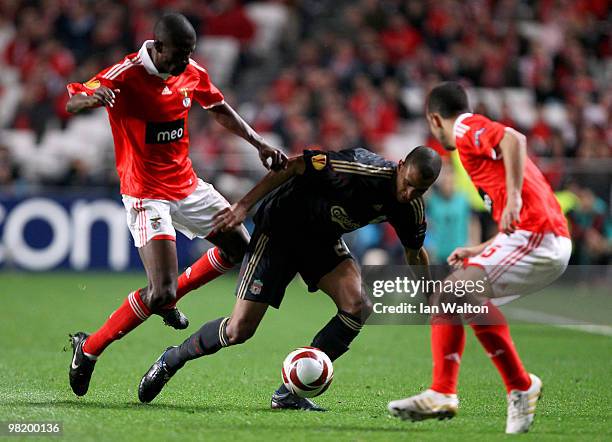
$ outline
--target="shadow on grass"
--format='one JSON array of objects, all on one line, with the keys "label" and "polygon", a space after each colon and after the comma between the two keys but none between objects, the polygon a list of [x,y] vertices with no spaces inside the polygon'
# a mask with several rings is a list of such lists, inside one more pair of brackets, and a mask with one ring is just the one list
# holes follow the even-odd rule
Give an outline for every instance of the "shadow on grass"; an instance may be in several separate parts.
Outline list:
[{"label": "shadow on grass", "polygon": [[5,403],[6,405],[19,406],[38,408],[67,408],[113,410],[144,410],[149,409],[154,410],[175,411],[191,413],[200,412],[215,412],[219,411],[219,407],[205,406],[199,406],[157,403],[153,404],[143,404],[139,402],[128,402],[124,403],[116,402],[110,402],[92,401],[76,399],[66,399],[64,400],[32,401],[24,400],[16,400]]},{"label": "shadow on grass", "polygon": [[[224,412],[240,412],[244,413],[245,409],[239,409],[234,406],[213,406],[168,404],[164,403],[144,404],[137,402],[116,403],[112,402],[94,402],[76,399],[66,399],[64,400],[30,401],[26,400],[15,400],[2,404],[9,406],[19,406],[31,408],[61,408],[69,410],[116,410],[154,412],[163,412],[172,411],[190,414],[201,413],[205,416],[212,417]],[[307,416],[338,417],[334,411],[323,413],[294,410],[280,411],[262,407],[249,408],[243,417],[252,418],[253,423],[243,423],[235,422],[232,426],[232,430],[246,430],[253,431],[253,429],[286,431],[291,430],[305,430],[312,431],[312,421],[296,422],[288,422],[287,418],[294,417],[307,418]],[[354,431],[369,433],[377,432],[398,433],[416,433],[431,432],[430,429],[417,427],[409,425],[395,427],[387,425],[372,425],[371,421],[380,418],[376,416],[364,421],[364,426],[354,426],[348,429],[346,424],[326,424],[317,419],[316,432],[337,431],[343,432]],[[217,424],[213,422],[202,422],[202,429],[226,428],[227,422]],[[279,424],[270,424],[266,422],[257,422],[258,418],[267,418],[272,415],[279,415]]]}]

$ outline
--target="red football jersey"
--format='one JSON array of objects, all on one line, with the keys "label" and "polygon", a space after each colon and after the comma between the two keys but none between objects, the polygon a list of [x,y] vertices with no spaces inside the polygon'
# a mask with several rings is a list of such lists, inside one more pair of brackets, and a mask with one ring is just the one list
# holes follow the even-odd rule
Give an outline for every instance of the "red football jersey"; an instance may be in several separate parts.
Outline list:
[{"label": "red football jersey", "polygon": [[115,146],[116,164],[121,184],[121,193],[132,197],[171,200],[181,200],[194,191],[197,185],[197,179],[188,155],[189,145],[187,118],[193,99],[205,108],[211,108],[224,102],[223,94],[212,84],[205,69],[192,60],[183,73],[177,76],[159,73],[152,61],[147,49],[154,41],[146,41],[137,53],[129,54],[122,62],[103,70],[86,83],[72,83],[67,86],[70,95],[78,93],[93,94],[100,85],[119,90],[113,108],[107,106]]},{"label": "red football jersey", "polygon": [[[499,145],[508,127],[477,114],[466,113],[459,116],[454,123],[454,134],[457,148],[461,162],[489,208],[495,221],[499,223],[507,198],[505,169]],[[567,222],[558,202],[550,186],[540,171],[530,159],[526,157],[522,193],[523,206],[520,215],[519,229],[533,232],[546,233],[552,232],[557,235],[569,237]]]}]

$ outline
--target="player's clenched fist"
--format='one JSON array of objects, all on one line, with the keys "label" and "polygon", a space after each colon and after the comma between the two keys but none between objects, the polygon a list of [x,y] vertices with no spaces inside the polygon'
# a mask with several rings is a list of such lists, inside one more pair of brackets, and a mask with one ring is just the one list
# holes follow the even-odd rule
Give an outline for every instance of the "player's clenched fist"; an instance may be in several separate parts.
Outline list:
[{"label": "player's clenched fist", "polygon": [[[262,146],[260,147],[259,152],[260,159],[265,168],[269,168],[276,171],[286,168],[288,160],[287,156],[279,149],[273,147],[264,142]],[[271,159],[271,164],[268,163],[268,159]]]},{"label": "player's clenched fist", "polygon": [[74,93],[66,105],[66,110],[71,113],[77,113],[83,110],[103,106],[114,107],[116,97],[120,90],[118,89],[111,89],[105,86],[99,86],[92,95],[87,95],[84,93]]},{"label": "player's clenched fist", "polygon": [[472,257],[478,255],[483,249],[480,244],[479,246],[467,247],[458,247],[451,253],[447,259],[447,263],[453,267],[457,267],[462,265],[464,259]]},{"label": "player's clenched fist", "polygon": [[91,95],[92,101],[92,107],[99,106],[106,106],[113,107],[115,103],[116,95],[121,91],[118,89],[113,90],[105,86],[101,86]]}]

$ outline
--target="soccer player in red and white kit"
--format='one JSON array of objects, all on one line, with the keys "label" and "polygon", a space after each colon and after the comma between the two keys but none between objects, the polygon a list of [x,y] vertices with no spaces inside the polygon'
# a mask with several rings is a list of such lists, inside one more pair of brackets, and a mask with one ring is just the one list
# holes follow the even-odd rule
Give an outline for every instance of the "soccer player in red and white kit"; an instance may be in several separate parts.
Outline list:
[{"label": "soccer player in red and white kit", "polygon": [[[96,332],[90,335],[80,332],[72,336],[73,356],[69,373],[70,384],[75,395],[86,395],[96,360],[108,345],[127,334],[154,313],[163,317],[165,323],[178,329],[186,328],[189,322],[175,307],[176,302],[187,293],[222,274],[241,261],[249,241],[249,234],[242,225],[228,232],[211,235],[214,215],[230,205],[212,186],[197,177],[188,156],[189,144],[187,121],[188,113],[194,101],[211,112],[219,123],[257,148],[264,166],[276,169],[285,167],[287,159],[282,152],[266,143],[224,100],[224,96],[211,81],[206,70],[190,58],[195,48],[196,34],[188,20],[181,14],[167,14],[154,25],[154,40],[146,41],[138,52],[128,55],[120,62],[102,71],[84,84],[74,83],[67,85],[71,96],[66,109],[72,113],[101,106],[107,109],[114,139],[117,170],[120,178],[123,201],[127,215],[127,222],[147,274],[147,286],[131,292],[123,303]],[[175,228],[190,238],[200,237],[209,239],[215,246],[179,276],[175,240]]]},{"label": "soccer player in red and white kit", "polygon": [[472,247],[458,247],[448,258],[449,264],[460,268],[448,277],[455,281],[485,282],[483,291],[465,297],[433,295],[437,303],[444,302],[460,305],[470,304],[486,307],[487,312],[479,314],[433,314],[431,322],[431,340],[433,364],[433,381],[430,388],[418,395],[391,402],[388,407],[392,414],[405,419],[450,418],[456,414],[459,404],[456,392],[460,364],[465,342],[463,322],[468,323],[500,373],[507,391],[507,416],[506,433],[526,433],[533,421],[536,403],[541,393],[542,380],[525,370],[514,345],[504,316],[496,306],[544,288],[560,276],[566,269],[571,253],[571,245],[566,220],[552,191],[542,174],[526,155],[526,137],[519,132],[480,115],[470,113],[466,91],[459,83],[449,82],[436,86],[427,98],[427,120],[433,134],[448,151],[457,149],[461,162],[489,208],[500,232],[488,242]]}]

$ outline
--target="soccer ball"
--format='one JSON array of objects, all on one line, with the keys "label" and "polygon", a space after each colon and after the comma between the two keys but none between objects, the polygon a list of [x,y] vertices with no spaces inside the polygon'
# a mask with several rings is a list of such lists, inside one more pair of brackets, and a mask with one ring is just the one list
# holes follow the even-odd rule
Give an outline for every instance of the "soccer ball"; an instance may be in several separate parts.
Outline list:
[{"label": "soccer ball", "polygon": [[333,366],[331,361],[327,355],[322,351],[313,347],[301,347],[290,353],[284,360],[281,372],[283,381],[288,390],[299,396],[308,398],[317,396],[326,391],[333,379]]}]

